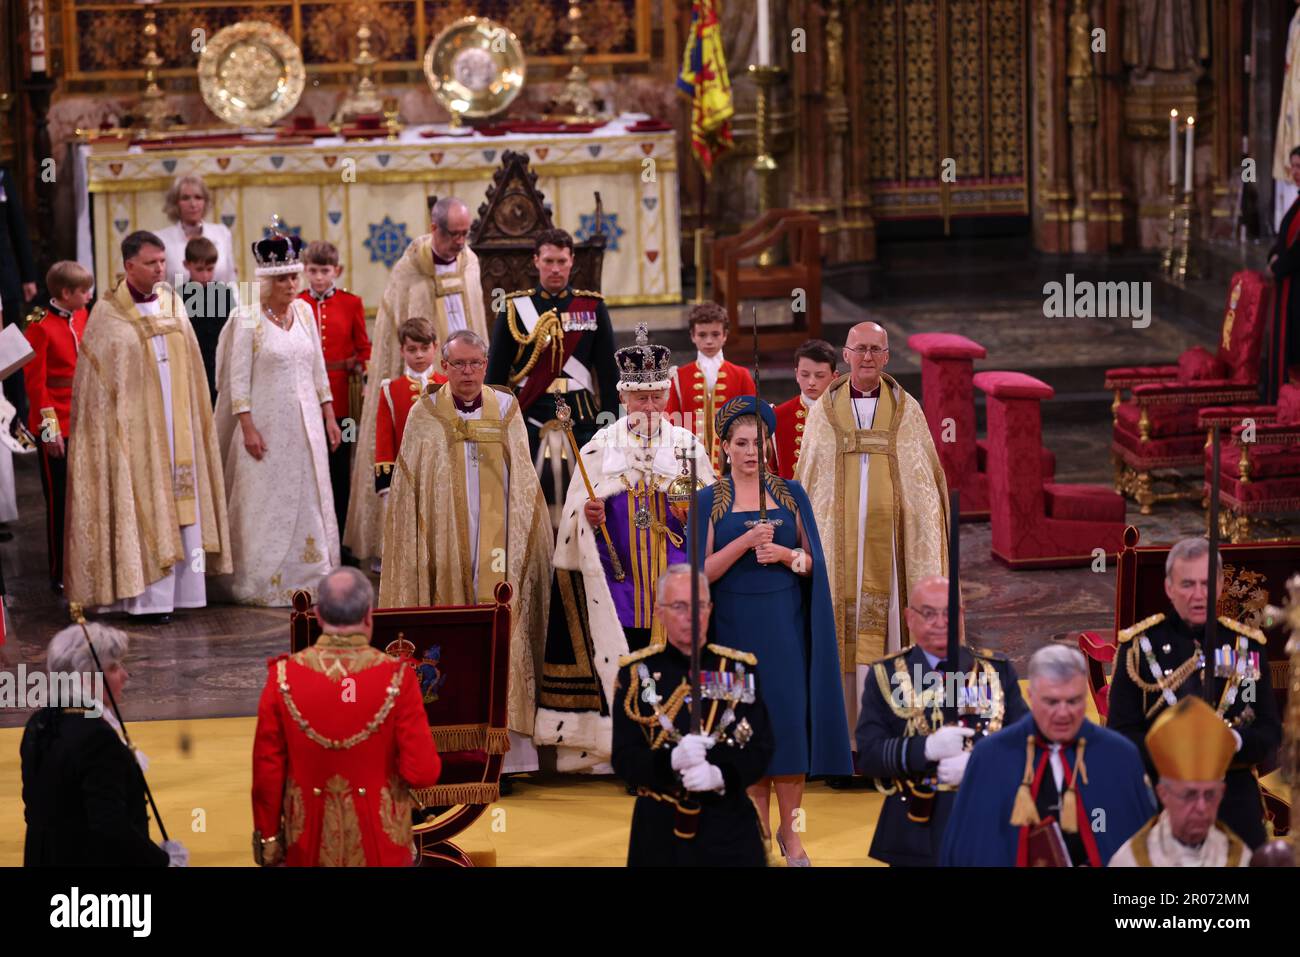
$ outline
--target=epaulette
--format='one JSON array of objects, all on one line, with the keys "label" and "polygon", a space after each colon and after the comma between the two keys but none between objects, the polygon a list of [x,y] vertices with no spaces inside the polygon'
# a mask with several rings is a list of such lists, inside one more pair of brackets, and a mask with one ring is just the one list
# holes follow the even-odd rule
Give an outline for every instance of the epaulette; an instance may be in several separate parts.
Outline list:
[{"label": "epaulette", "polygon": [[1009,660],[1006,654],[995,650],[970,646],[970,650],[974,656],[995,661],[1005,661]]},{"label": "epaulette", "polygon": [[664,650],[667,645],[662,644],[651,644],[644,648],[619,658],[619,667],[622,668],[647,658]]},{"label": "epaulette", "polygon": [[572,291],[574,296],[590,297],[603,300],[603,296],[600,292],[588,290],[583,290],[573,289]]},{"label": "epaulette", "polygon": [[1117,633],[1117,643],[1124,644],[1165,620],[1165,613],[1157,613],[1122,630]]},{"label": "epaulette", "polygon": [[1239,623],[1225,616],[1219,616],[1218,621],[1219,623],[1230,630],[1247,637],[1261,644],[1266,644],[1266,637],[1260,629]]},{"label": "epaulette", "polygon": [[706,645],[707,649],[722,657],[742,662],[751,666],[757,666],[757,657],[751,653],[742,651],[712,643]]},{"label": "epaulette", "polygon": [[42,307],[37,306],[30,312],[26,318],[24,326],[24,331],[31,326],[40,322],[48,315],[48,311]]},{"label": "epaulette", "polygon": [[506,294],[506,298],[508,299],[527,296],[531,296],[536,292],[536,287],[512,292]]},{"label": "epaulette", "polygon": [[882,663],[907,654],[916,646],[908,645],[894,652],[886,654],[872,662],[872,664]]}]

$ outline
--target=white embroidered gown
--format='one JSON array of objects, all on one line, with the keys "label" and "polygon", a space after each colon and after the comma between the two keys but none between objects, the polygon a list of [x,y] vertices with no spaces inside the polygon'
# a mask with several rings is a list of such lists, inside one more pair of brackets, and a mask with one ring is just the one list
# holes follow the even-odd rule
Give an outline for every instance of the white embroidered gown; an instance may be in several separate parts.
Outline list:
[{"label": "white embroidered gown", "polygon": [[[320,577],[339,563],[339,537],[328,470],[328,446],[320,405],[331,397],[318,330],[307,304],[297,299],[291,303],[292,325],[282,330],[259,310],[256,316],[241,306],[223,328],[218,345],[218,396],[216,420],[224,468],[234,567],[233,574],[213,580],[220,596],[238,603],[267,606],[290,605],[295,589],[307,589],[314,595]],[[259,462],[246,451],[237,416],[247,410],[268,449]]]}]

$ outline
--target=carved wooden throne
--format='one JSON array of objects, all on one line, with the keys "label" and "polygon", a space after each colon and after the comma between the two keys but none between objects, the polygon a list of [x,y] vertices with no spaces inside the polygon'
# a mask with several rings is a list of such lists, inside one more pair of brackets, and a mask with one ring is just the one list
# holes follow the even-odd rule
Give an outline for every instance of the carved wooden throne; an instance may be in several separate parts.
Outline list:
[{"label": "carved wooden throne", "polygon": [[[533,238],[542,231],[556,227],[544,194],[536,186],[538,174],[531,168],[527,153],[507,150],[503,155],[501,166],[495,173],[470,231],[469,244],[479,259],[484,301],[490,312],[496,300],[492,290],[516,291],[538,286],[538,275],[533,265]],[[595,192],[596,219],[594,232],[588,239],[575,243],[571,285],[577,289],[600,291],[604,256],[607,239],[603,231],[603,207],[600,194]]]}]

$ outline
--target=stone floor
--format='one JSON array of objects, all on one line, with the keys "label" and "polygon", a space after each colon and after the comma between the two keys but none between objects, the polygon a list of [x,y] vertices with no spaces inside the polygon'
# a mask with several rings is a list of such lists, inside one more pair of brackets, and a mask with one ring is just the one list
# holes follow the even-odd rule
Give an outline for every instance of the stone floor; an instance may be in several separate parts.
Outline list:
[{"label": "stone floor", "polygon": [[[839,340],[849,324],[867,317],[882,322],[895,336],[890,371],[910,381],[919,370],[919,359],[905,348],[906,335],[926,330],[961,332],[984,344],[990,355],[978,368],[1023,370],[1050,380],[1058,376],[1058,399],[1044,405],[1044,442],[1057,453],[1057,481],[1109,483],[1110,416],[1099,376],[1106,366],[1171,360],[1197,340],[1172,317],[1158,316],[1145,331],[1111,320],[1065,320],[1044,318],[1040,300],[985,294],[944,302],[935,295],[862,307],[826,290],[826,337]],[[222,606],[181,614],[168,626],[143,626],[124,616],[114,621],[132,634],[125,713],[132,720],[253,715],[266,672],[264,661],[288,648],[288,611]],[[1076,630],[1113,628],[1114,574],[1081,569],[1012,572],[990,559],[988,524],[962,525],[961,576],[968,609],[968,630],[974,642],[1006,651],[1020,664],[1040,644]],[[11,526],[15,539],[0,546],[0,561],[8,591],[9,643],[0,650],[9,663],[41,664],[48,639],[68,621],[65,605],[46,587],[42,498],[34,459],[15,462],[21,518]],[[1157,508],[1157,514],[1143,518],[1131,506],[1128,519],[1139,528],[1144,543],[1169,542],[1204,529],[1201,509],[1186,503]],[[643,320],[673,339],[680,359],[684,355],[684,306],[615,310],[620,342],[630,340],[633,323]],[[1091,397],[1085,405],[1070,407],[1065,395],[1074,382]],[[794,394],[788,374],[766,395],[774,401]],[[0,709],[0,727],[23,724],[26,712]],[[763,303],[765,319],[779,319],[782,303]]]}]

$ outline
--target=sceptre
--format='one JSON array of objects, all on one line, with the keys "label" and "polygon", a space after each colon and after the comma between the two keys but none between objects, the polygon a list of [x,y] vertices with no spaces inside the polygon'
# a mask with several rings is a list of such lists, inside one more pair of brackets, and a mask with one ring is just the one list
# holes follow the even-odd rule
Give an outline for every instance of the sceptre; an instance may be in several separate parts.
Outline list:
[{"label": "sceptre", "polygon": [[[588,492],[589,500],[597,500],[574,435],[571,419],[571,411],[562,395],[555,395],[556,417],[567,437],[578,468]],[[621,582],[625,580],[625,573],[614,547],[606,525],[603,521],[598,528],[606,544],[611,567],[616,581]]]}]

